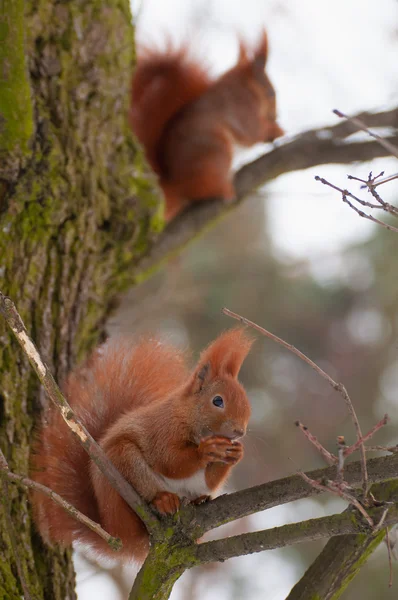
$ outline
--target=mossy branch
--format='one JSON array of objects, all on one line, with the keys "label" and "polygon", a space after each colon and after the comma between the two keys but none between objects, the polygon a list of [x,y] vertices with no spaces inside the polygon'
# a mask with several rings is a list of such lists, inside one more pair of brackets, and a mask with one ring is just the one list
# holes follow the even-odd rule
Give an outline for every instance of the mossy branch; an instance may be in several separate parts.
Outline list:
[{"label": "mossy branch", "polygon": [[[365,537],[379,535],[379,531],[374,532],[367,524],[363,517],[356,511],[350,510],[339,514],[286,525],[256,532],[252,532],[204,543],[197,546],[196,556],[201,564],[217,561],[223,561],[227,559],[272,549],[281,548],[298,543],[318,540],[340,535],[361,533]],[[384,522],[386,526],[398,523],[398,494],[396,488],[394,496],[396,502],[391,504]],[[379,507],[368,510],[375,523],[379,522],[385,511],[385,507]],[[324,564],[325,570],[328,566]]]},{"label": "mossy branch", "polygon": [[[315,597],[319,600],[334,599],[354,576],[368,556],[382,540],[385,534],[385,527],[398,523],[398,486],[396,482],[386,482],[372,489],[378,498],[388,498],[388,512],[385,505],[369,509],[369,513],[376,524],[384,518],[382,531],[371,528],[359,513],[351,507],[342,513],[301,522],[198,544],[182,536],[181,525],[175,518],[173,524],[169,521],[164,530],[164,541],[153,545],[148,556],[135,581],[128,600],[168,600],[174,584],[184,571],[198,565],[211,562],[224,561],[231,558],[314,540],[333,538],[330,543],[342,548],[339,539],[348,541],[346,551],[342,552],[339,562],[341,569],[345,567],[344,576],[337,579],[332,588],[337,595],[327,596],[332,579],[328,577],[323,585],[324,576],[320,577],[316,595],[289,596],[289,600],[302,600]],[[326,573],[336,557],[328,553],[322,562],[322,574]]]},{"label": "mossy branch", "polygon": [[[319,598],[319,600],[337,600],[350,582],[355,576],[371,554],[385,537],[386,529],[384,528],[371,537],[362,533],[355,535],[343,535],[330,539],[322,551],[300,580],[292,589],[286,600],[306,600],[310,598]],[[397,480],[381,485],[372,486],[372,492],[377,499],[386,502],[392,501],[397,495]],[[349,508],[345,511],[349,513],[351,509]]]},{"label": "mossy branch", "polygon": [[[209,503],[196,507],[194,516],[190,514],[191,506],[185,508],[180,512],[181,518],[194,523],[198,537],[210,530],[243,517],[280,505],[319,494],[320,492],[310,486],[298,475],[295,475],[266,483],[230,494],[221,496]],[[398,478],[398,453],[388,456],[367,460],[368,479],[371,484]],[[344,473],[346,483],[355,488],[360,488],[363,482],[362,478],[361,463],[358,461],[347,464]],[[336,475],[336,466],[316,470],[306,473],[309,478],[315,480],[326,480],[333,479]]]},{"label": "mossy branch", "polygon": [[29,154],[29,142],[33,133],[33,113],[30,84],[27,71],[24,44],[25,28],[25,21],[24,17],[25,5],[24,0],[2,0],[0,16],[0,177],[13,180]]}]

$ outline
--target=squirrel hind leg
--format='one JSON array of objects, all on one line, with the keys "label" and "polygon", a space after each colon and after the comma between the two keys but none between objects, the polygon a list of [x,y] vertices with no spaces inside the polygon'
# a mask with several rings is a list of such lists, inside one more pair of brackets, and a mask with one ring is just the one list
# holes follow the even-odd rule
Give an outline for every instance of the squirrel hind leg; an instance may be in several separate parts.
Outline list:
[{"label": "squirrel hind leg", "polygon": [[167,182],[161,181],[160,184],[165,197],[165,208],[164,217],[167,224],[174,219],[187,207],[189,203],[188,199],[184,199],[175,187]]},{"label": "squirrel hind leg", "polygon": [[212,168],[213,166],[209,166],[198,171],[190,180],[186,190],[187,197],[194,201],[196,200],[213,199],[217,198],[222,200],[226,203],[233,202],[236,198],[236,193],[232,182],[228,163],[228,167],[221,170],[220,168]]}]

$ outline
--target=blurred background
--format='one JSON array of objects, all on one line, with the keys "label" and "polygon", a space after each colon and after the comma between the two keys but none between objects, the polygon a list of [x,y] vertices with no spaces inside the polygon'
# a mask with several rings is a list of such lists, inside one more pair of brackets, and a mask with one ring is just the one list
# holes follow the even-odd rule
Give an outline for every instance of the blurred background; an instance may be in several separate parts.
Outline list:
[{"label": "blurred background", "polygon": [[[369,171],[396,173],[398,160],[391,158],[350,166],[323,166],[281,177],[247,201],[229,217],[143,285],[128,292],[107,326],[110,334],[155,331],[197,353],[224,329],[236,324],[220,313],[223,305],[243,315],[295,345],[347,387],[365,431],[387,412],[392,420],[373,441],[379,444],[397,443],[398,329],[398,236],[359,217],[344,204],[338,194],[313,180],[317,174],[345,188],[347,173],[366,179]],[[215,75],[231,67],[237,56],[237,32],[254,44],[263,26],[268,30],[271,51],[267,71],[277,91],[279,122],[290,137],[306,129],[337,122],[333,108],[352,114],[361,110],[377,111],[397,105],[398,7],[397,0],[302,0],[296,3],[281,0],[136,0],[132,2],[138,42],[162,46],[169,37],[177,42],[189,37],[194,53]],[[345,435],[348,443],[354,441],[354,432],[342,398],[298,358],[259,335],[254,348],[240,373],[254,410],[245,445],[245,460],[237,466],[227,488],[232,491],[324,465],[321,460],[293,423],[301,419],[328,449],[334,452],[336,435]],[[241,558],[185,573],[172,592],[172,600],[282,600],[322,548],[323,543],[311,543]],[[216,532],[226,535],[298,521],[343,510],[344,502],[325,496],[271,509]],[[346,600],[387,600],[398,597],[398,566],[394,562],[395,582],[389,590],[387,550],[383,543],[342,596]],[[131,587],[132,572],[113,570],[114,579],[83,557],[76,556],[79,599],[118,600],[122,597],[114,580],[124,578]],[[379,188],[385,201],[398,203],[398,184],[396,180]],[[237,166],[271,148],[263,145],[237,156]],[[349,187],[358,193],[359,184]]]}]

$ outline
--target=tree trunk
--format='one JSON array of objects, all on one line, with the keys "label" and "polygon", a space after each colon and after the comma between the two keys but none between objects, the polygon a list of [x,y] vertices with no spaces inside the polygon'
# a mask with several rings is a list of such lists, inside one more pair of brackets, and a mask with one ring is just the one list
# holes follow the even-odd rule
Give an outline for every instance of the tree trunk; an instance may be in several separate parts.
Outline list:
[{"label": "tree trunk", "polygon": [[[128,0],[76,0],[69,2],[53,0],[0,0],[0,290],[14,299],[42,355],[59,381],[101,336],[105,317],[116,293],[132,283],[132,268],[162,227],[162,217],[157,189],[129,132],[127,121],[130,81],[134,57],[133,32]],[[9,500],[0,503],[0,598],[19,599],[24,592],[19,581],[21,576],[34,599],[62,600],[75,598],[73,569],[69,550],[49,549],[42,544],[32,525],[27,493],[9,484],[2,492]],[[28,473],[30,445],[36,420],[46,401],[28,364],[9,332],[4,321],[0,319],[0,445],[13,472]]]}]

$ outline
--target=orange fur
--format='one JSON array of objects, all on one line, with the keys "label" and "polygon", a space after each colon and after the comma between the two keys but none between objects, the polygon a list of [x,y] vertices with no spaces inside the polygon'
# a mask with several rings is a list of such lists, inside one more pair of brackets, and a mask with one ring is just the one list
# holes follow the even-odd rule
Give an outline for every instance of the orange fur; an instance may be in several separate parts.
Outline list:
[{"label": "orange fur", "polygon": [[[133,343],[125,340],[111,340],[98,349],[84,367],[77,370],[69,376],[65,389],[66,396],[78,416],[118,469],[144,499],[153,503],[160,512],[174,512],[179,507],[180,497],[187,495],[191,501],[209,495],[221,486],[232,468],[243,456],[243,446],[237,439],[244,435],[250,414],[250,407],[245,393],[237,378],[240,367],[250,348],[252,342],[240,328],[223,333],[202,354],[195,370],[191,373],[186,364],[186,354],[171,346],[150,337]],[[123,539],[122,553],[115,554],[103,540],[71,517],[47,497],[35,492],[32,496],[36,524],[43,538],[48,542],[67,544],[76,541],[89,545],[100,554],[128,560],[143,561],[148,550],[148,536],[142,522],[110,485],[74,438],[57,410],[52,407],[46,416],[47,420],[40,430],[32,460],[32,477],[55,491],[82,512],[101,524],[110,533]],[[213,405],[213,399],[220,395],[224,403],[223,408]]]},{"label": "orange fur", "polygon": [[131,127],[143,145],[149,162],[158,175],[166,200],[166,219],[171,220],[192,200],[220,197],[227,201],[233,199],[235,194],[231,178],[231,166],[234,144],[250,146],[258,142],[272,141],[284,133],[276,121],[276,101],[274,89],[264,70],[268,54],[268,42],[265,31],[256,49],[252,53],[242,41],[238,61],[235,66],[213,82],[205,70],[189,58],[187,45],[176,51],[169,46],[164,52],[145,50],[139,57],[132,84],[132,102],[130,114]]}]

